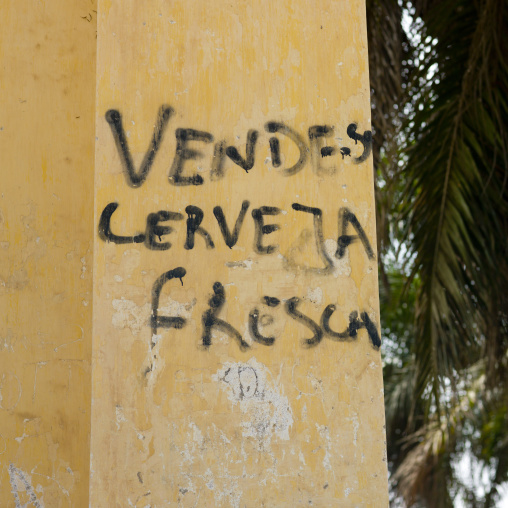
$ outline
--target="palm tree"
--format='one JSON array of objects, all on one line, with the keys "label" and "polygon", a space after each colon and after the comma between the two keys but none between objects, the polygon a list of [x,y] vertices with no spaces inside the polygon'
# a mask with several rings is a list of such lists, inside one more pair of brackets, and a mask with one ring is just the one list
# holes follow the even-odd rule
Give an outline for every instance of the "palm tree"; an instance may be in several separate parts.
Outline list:
[{"label": "palm tree", "polygon": [[[471,506],[495,507],[499,486],[508,480],[508,60],[508,2],[504,0],[369,0],[367,4],[375,150],[376,187],[381,280],[382,324],[385,341],[385,390],[389,457],[393,490],[408,506],[451,507],[459,492]],[[457,457],[465,450],[490,473],[490,483],[483,496],[471,485],[461,485],[457,473]],[[409,40],[402,25],[409,20]]]}]

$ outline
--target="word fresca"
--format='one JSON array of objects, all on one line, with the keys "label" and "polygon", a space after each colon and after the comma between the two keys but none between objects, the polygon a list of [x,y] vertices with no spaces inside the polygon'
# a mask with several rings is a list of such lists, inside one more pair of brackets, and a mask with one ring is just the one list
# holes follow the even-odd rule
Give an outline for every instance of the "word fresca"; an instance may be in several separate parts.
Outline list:
[{"label": "word fresca", "polygon": [[[341,332],[334,331],[330,326],[330,319],[336,309],[335,305],[329,304],[321,314],[320,325],[297,309],[302,300],[296,296],[284,301],[285,312],[293,319],[306,327],[312,332],[312,336],[303,339],[302,346],[309,348],[316,347],[326,337],[335,341],[347,341],[356,340],[358,331],[362,329],[366,330],[372,346],[376,349],[380,347],[381,341],[375,325],[371,320],[366,312],[361,312],[359,317],[356,311],[350,312],[348,328]],[[226,334],[237,341],[239,347],[243,352],[251,347],[231,324],[218,316],[226,301],[225,287],[219,282],[214,282],[213,287],[213,294],[208,301],[209,308],[204,311],[201,319],[203,330],[201,338],[202,347],[209,348],[212,344],[212,331],[216,329]],[[181,329],[186,325],[186,319],[178,316],[161,316],[158,312],[160,294],[165,284],[174,279],[179,279],[182,285],[186,272],[185,268],[178,267],[162,274],[155,282],[152,288],[152,309],[150,321],[152,332],[152,349],[155,345],[154,339],[158,334],[159,328],[170,329],[170,328]],[[273,316],[269,314],[261,315],[258,307],[254,307],[249,314],[249,331],[253,342],[266,346],[271,346],[276,342],[276,337],[262,335],[259,328],[259,323],[264,321],[273,322]],[[278,298],[271,296],[264,296],[261,303],[268,308],[278,307],[281,303]]]},{"label": "word fresca", "polygon": [[[352,156],[350,147],[330,145],[336,129],[329,125],[314,125],[309,127],[307,135],[308,141],[300,134],[282,122],[271,121],[264,124],[264,130],[272,135],[268,141],[273,167],[278,169],[283,176],[293,176],[303,169],[310,158],[314,171],[319,175],[329,175],[335,173],[336,167],[323,167],[321,159],[338,155],[342,158],[351,157],[354,164],[359,164],[369,157],[372,147],[372,131],[366,130],[363,134],[357,133],[357,123],[350,123],[346,130],[348,137],[356,143],[363,144],[363,152],[357,157]],[[254,168],[259,134],[259,130],[251,129],[246,134],[245,156],[241,155],[238,148],[228,144],[225,139],[216,141],[211,133],[190,128],[177,128],[175,132],[176,142],[176,151],[168,175],[169,183],[176,186],[203,185],[204,181],[203,177],[197,173],[190,173],[185,167],[186,161],[201,159],[205,155],[196,148],[195,143],[207,144],[214,143],[213,154],[210,163],[210,180],[221,180],[225,175],[227,159],[247,173]],[[162,105],[158,112],[151,141],[139,168],[135,169],[123,124],[121,112],[113,109],[106,111],[105,118],[111,129],[119,155],[127,184],[132,187],[139,187],[145,182],[161,144],[170,119],[174,114],[174,109],[167,105]],[[279,139],[282,135],[287,138],[297,147],[299,157],[291,166],[283,167]]]}]

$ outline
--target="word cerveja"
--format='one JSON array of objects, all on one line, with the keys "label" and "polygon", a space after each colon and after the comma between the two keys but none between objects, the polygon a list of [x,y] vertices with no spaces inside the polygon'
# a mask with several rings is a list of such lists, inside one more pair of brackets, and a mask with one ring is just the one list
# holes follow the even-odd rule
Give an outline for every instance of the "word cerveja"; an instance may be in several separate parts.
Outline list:
[{"label": "word cerveja", "polygon": [[[104,241],[118,244],[143,243],[148,249],[161,251],[170,249],[172,245],[169,241],[162,241],[162,237],[173,232],[174,228],[168,225],[161,224],[171,221],[182,221],[184,217],[181,213],[164,210],[148,214],[145,233],[139,233],[129,236],[120,236],[111,231],[111,218],[119,205],[113,202],[108,204],[104,209],[101,215],[98,228],[99,237]],[[339,259],[344,256],[346,248],[354,241],[360,240],[369,259],[374,259],[374,253],[367,236],[355,214],[343,206],[338,213],[338,221],[339,231],[335,256]],[[278,245],[264,245],[263,237],[281,229],[279,224],[265,224],[265,217],[278,215],[283,212],[279,208],[271,206],[264,206],[252,210],[251,214],[255,224],[254,249],[256,253],[264,255],[276,252]],[[198,206],[190,205],[185,208],[187,215],[185,249],[189,250],[194,248],[196,234],[202,237],[208,249],[215,249],[215,244],[209,232],[201,226],[204,216],[203,212]],[[223,210],[219,205],[212,210],[217,221],[225,244],[230,248],[236,245],[250,202],[244,200],[232,231],[228,226]],[[310,213],[313,217],[314,231],[316,243],[319,247],[320,254],[326,266],[330,268],[333,264],[324,247],[324,240],[322,228],[322,210],[318,208],[305,206],[298,203],[293,203],[291,208],[297,212]],[[347,234],[350,225],[355,229],[356,235]]]},{"label": "word cerveja", "polygon": [[[268,139],[273,167],[278,169],[283,176],[292,176],[301,171],[307,163],[310,155],[314,172],[320,175],[329,175],[337,171],[335,167],[323,167],[320,159],[339,154],[343,160],[345,156],[352,157],[353,163],[358,164],[364,161],[369,157],[372,147],[372,133],[369,129],[362,134],[357,132],[357,123],[350,123],[346,130],[348,137],[356,143],[363,144],[363,152],[357,157],[351,156],[351,148],[329,144],[334,136],[334,127],[329,125],[314,125],[309,127],[307,135],[308,141],[302,135],[282,122],[271,121],[264,124],[264,130],[273,136]],[[151,141],[138,170],[134,166],[120,112],[113,109],[107,111],[105,117],[111,129],[120,158],[127,184],[132,187],[139,187],[145,182],[161,144],[170,119],[175,112],[169,105],[162,105],[158,112]],[[176,151],[168,175],[169,183],[176,186],[203,185],[205,179],[197,173],[188,175],[185,167],[186,161],[203,158],[204,154],[196,148],[196,143],[209,144],[214,142],[214,137],[211,133],[190,128],[177,128],[175,132],[176,142]],[[228,144],[226,140],[220,140],[215,142],[210,165],[210,180],[221,180],[225,175],[225,161],[228,159],[247,173],[254,168],[259,131],[251,128],[246,135],[245,157],[241,155],[237,147]],[[279,140],[281,136],[288,138],[297,148],[299,156],[292,166],[283,167]]]},{"label": "word cerveja", "polygon": [[[333,331],[330,325],[330,319],[336,309],[335,305],[331,304],[326,307],[322,313],[319,324],[299,311],[298,307],[301,302],[299,297],[292,297],[284,302],[284,308],[286,312],[292,319],[305,326],[312,332],[312,337],[303,339],[303,346],[309,348],[317,346],[325,336],[333,341],[347,341],[356,340],[358,330],[366,329],[371,345],[376,349],[380,348],[381,342],[376,327],[366,312],[360,312],[360,318],[355,310],[349,314],[349,326],[342,332]],[[225,287],[219,282],[214,282],[213,287],[213,293],[208,302],[209,308],[204,311],[201,319],[203,330],[201,338],[202,347],[209,348],[212,344],[212,330],[216,329],[228,335],[237,341],[240,349],[244,351],[251,347],[237,330],[229,323],[218,316],[226,301]],[[178,316],[161,316],[158,312],[160,294],[165,284],[174,279],[180,279],[182,286],[186,271],[184,267],[178,267],[162,274],[155,282],[152,289],[152,309],[150,321],[152,332],[152,349],[155,344],[154,339],[158,334],[158,328],[168,328],[182,329],[186,324],[186,319]],[[273,316],[269,314],[260,315],[259,307],[254,307],[249,313],[249,332],[254,342],[265,346],[272,346],[277,338],[273,336],[263,336],[259,328],[259,323],[263,320],[273,323]],[[282,303],[278,298],[271,296],[264,296],[261,303],[269,308],[277,307]]]}]

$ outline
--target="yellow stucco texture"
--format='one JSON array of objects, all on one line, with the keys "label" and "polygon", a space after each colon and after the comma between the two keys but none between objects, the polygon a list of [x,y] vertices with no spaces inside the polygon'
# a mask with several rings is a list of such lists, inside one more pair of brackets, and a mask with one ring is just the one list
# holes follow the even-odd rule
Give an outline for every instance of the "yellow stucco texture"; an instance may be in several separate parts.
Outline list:
[{"label": "yellow stucco texture", "polygon": [[90,500],[93,507],[130,506],[309,506],[378,507],[388,505],[381,359],[377,341],[379,321],[369,95],[364,1],[199,1],[127,0],[100,2],[98,15],[93,307],[92,418]]},{"label": "yellow stucco texture", "polygon": [[4,0],[1,7],[2,25],[0,32],[0,426],[0,507],[69,507],[88,506],[91,367],[92,283],[94,144],[95,120],[96,5],[94,1],[35,0]]}]

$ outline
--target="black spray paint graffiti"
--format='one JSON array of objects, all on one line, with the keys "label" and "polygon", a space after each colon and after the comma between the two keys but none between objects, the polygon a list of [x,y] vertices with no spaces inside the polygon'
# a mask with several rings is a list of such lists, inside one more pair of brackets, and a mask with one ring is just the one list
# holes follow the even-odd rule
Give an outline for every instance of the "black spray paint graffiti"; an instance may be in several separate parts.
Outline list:
[{"label": "black spray paint graffiti", "polygon": [[107,110],[105,117],[109,125],[110,125],[126,176],[128,184],[133,187],[140,187],[145,180],[151,167],[163,137],[164,132],[167,126],[168,122],[174,111],[170,106],[162,105],[159,109],[151,142],[138,172],[135,171],[132,159],[122,121],[122,117],[119,111],[115,110]]},{"label": "black spray paint graffiti", "polygon": [[154,283],[152,289],[152,310],[150,323],[152,331],[152,348],[155,344],[153,341],[153,335],[157,335],[158,328],[174,328],[181,329],[186,324],[186,320],[184,318],[178,317],[158,316],[158,312],[160,295],[163,287],[167,282],[178,277],[183,287],[183,278],[186,274],[185,268],[179,267],[162,274]]},{"label": "black spray paint graffiti", "polygon": [[219,225],[222,235],[227,246],[231,249],[237,243],[239,236],[241,227],[247,211],[250,205],[249,201],[245,200],[242,204],[241,210],[236,221],[234,228],[233,233],[231,233],[227,224],[225,216],[223,211],[220,206],[216,206],[213,210],[214,215]]},{"label": "black spray paint graffiti", "polygon": [[[355,165],[363,162],[371,155],[372,133],[368,130],[360,134],[356,123],[350,123],[346,130],[347,136],[357,144],[361,143],[364,152],[358,157],[352,155],[352,147],[334,145],[335,129],[329,125],[313,125],[308,130],[308,140],[282,122],[266,122],[263,130],[269,134],[268,141],[272,164],[279,174],[289,177],[301,172],[309,160],[314,173],[321,177],[333,175],[337,170],[337,163],[349,156]],[[255,169],[256,156],[262,136],[258,130],[250,129],[245,137],[245,149],[229,145],[226,139],[216,141],[211,133],[189,128],[176,128],[176,150],[168,172],[168,182],[175,186],[199,186],[204,184],[204,177],[192,170],[189,162],[206,158],[206,146],[213,143],[213,154],[209,166],[209,181],[221,180],[232,163],[242,169],[246,174]],[[264,335],[262,329],[274,323],[274,316],[265,311],[280,308],[292,319],[308,330],[301,344],[308,348],[316,347],[325,337],[335,341],[356,340],[359,329],[365,329],[373,347],[380,348],[379,333],[366,312],[350,312],[348,328],[340,333],[330,328],[330,319],[336,309],[335,305],[328,305],[322,313],[319,324],[299,310],[301,299],[295,296],[284,301],[272,296],[264,296],[262,300],[265,310],[258,305],[248,313],[248,327],[253,344],[273,346],[278,338],[273,334]],[[158,111],[151,140],[139,168],[135,169],[120,111],[112,109],[106,112],[105,118],[111,129],[127,184],[134,188],[140,187],[146,180],[162,143],[166,129],[174,111],[169,105],[162,105]],[[173,223],[183,222],[184,214],[177,212],[162,210],[147,214],[145,232],[126,235],[115,234],[111,227],[111,220],[119,205],[113,202],[106,205],[99,220],[98,234],[103,241],[118,244],[143,243],[148,250],[165,251],[173,247],[166,237],[175,231]],[[232,325],[219,316],[226,302],[226,290],[220,282],[215,282],[208,303],[208,308],[203,314],[201,344],[206,349],[212,345],[213,330],[218,330],[234,339],[243,352],[252,347]],[[272,222],[284,211],[274,206],[261,206],[251,211],[254,227],[253,249],[259,255],[269,255],[278,251],[280,245],[264,237],[280,230],[282,225]],[[179,316],[159,316],[159,302],[162,289],[170,280],[179,279],[182,285],[186,272],[182,266],[163,273],[155,282],[152,289],[152,311],[150,321],[153,348],[159,329],[180,329],[186,326],[186,319]],[[343,206],[338,213],[338,233],[335,257],[340,260],[353,242],[360,241],[368,258],[373,259],[374,253],[362,226],[353,212]],[[323,211],[319,208],[293,203],[293,211],[312,215],[316,248],[323,267],[297,267],[319,274],[329,274],[335,265],[326,249],[323,231]],[[193,250],[197,239],[210,250],[216,248],[213,238],[203,224],[205,214],[201,208],[191,204],[184,209],[187,215],[184,249]],[[214,206],[213,213],[225,244],[231,249],[237,244],[250,204],[249,200],[244,200],[231,230],[221,206]],[[298,154],[297,160],[286,163],[286,158],[281,151],[281,141],[284,137],[293,144]],[[291,260],[284,261],[291,267]],[[353,228],[357,234],[349,234]],[[201,151],[196,148],[201,143]]]},{"label": "black spray paint graffiti", "polygon": [[[265,130],[270,133],[279,133],[285,135],[295,143],[299,151],[299,159],[293,166],[284,169],[282,173],[285,176],[292,176],[302,170],[306,163],[307,159],[307,155],[309,150],[303,138],[298,133],[282,123],[276,122],[269,122],[265,124]],[[271,150],[272,160],[274,167],[279,167],[281,164],[280,149],[279,140],[272,136],[269,141]]]},{"label": "black spray paint graffiti", "polygon": [[272,216],[280,214],[281,212],[280,208],[269,206],[263,206],[252,211],[252,217],[255,223],[255,232],[254,249],[257,254],[271,254],[278,250],[278,245],[269,245],[267,246],[263,245],[263,236],[270,234],[280,229],[280,224],[271,224],[265,225],[264,220],[264,216]]},{"label": "black spray paint graffiti", "polygon": [[236,148],[232,146],[227,146],[226,153],[232,161],[243,169],[244,169],[247,174],[249,170],[253,168],[255,160],[255,148],[257,140],[259,135],[258,131],[254,130],[249,130],[247,134],[246,153],[246,157],[245,159],[241,156]]},{"label": "black spray paint graffiti", "polygon": [[243,339],[240,333],[231,325],[217,316],[224,305],[226,301],[224,286],[219,282],[215,282],[213,285],[213,291],[214,293],[209,300],[209,309],[205,311],[202,317],[203,330],[202,341],[203,346],[207,347],[211,345],[212,331],[213,328],[217,328],[220,330],[236,339],[239,344],[240,349],[244,351],[250,347]]},{"label": "black spray paint graffiti", "polygon": [[[327,275],[333,268],[333,262],[328,255],[325,248],[325,241],[323,233],[322,216],[322,210],[318,208],[305,206],[294,202],[291,207],[296,211],[313,214],[314,235],[316,248],[324,265],[324,268],[307,268],[307,270],[318,274]],[[336,254],[337,259],[343,258],[344,252],[339,256]],[[339,209],[339,218],[343,208]],[[368,251],[367,253],[370,260],[372,259]],[[343,226],[342,231],[342,236],[345,230]]]},{"label": "black spray paint graffiti", "polygon": [[[279,138],[273,136],[268,139],[273,168],[279,168],[280,173],[285,176],[293,176],[302,170],[306,164],[310,153],[313,171],[320,176],[333,175],[337,169],[335,165],[324,167],[321,160],[340,153],[342,161],[345,156],[352,158],[353,164],[360,164],[369,157],[372,147],[372,134],[369,129],[362,134],[357,133],[357,123],[350,123],[347,127],[346,132],[349,138],[363,145],[363,153],[358,157],[352,157],[350,147],[343,146],[323,145],[332,141],[335,127],[326,125],[311,126],[308,131],[309,145],[301,135],[283,123],[274,121],[265,123],[264,130],[268,133],[287,137],[298,149],[299,159],[292,165],[283,169]],[[106,111],[105,118],[111,129],[127,184],[132,187],[139,187],[145,182],[161,143],[170,118],[174,115],[174,109],[167,105],[162,105],[157,114],[151,141],[138,170],[135,169],[122,120],[122,114],[117,110],[113,109]],[[177,128],[175,132],[176,150],[168,175],[169,183],[176,186],[203,185],[205,180],[198,173],[186,174],[185,167],[186,162],[203,158],[206,154],[188,145],[198,143],[211,144],[215,139],[211,133],[190,128]],[[235,146],[228,146],[224,139],[215,143],[210,168],[210,180],[215,181],[224,178],[226,170],[226,157],[247,173],[255,167],[257,142],[259,137],[259,131],[251,128],[246,135],[245,158]]]},{"label": "black spray paint graffiti", "polygon": [[[284,301],[284,309],[287,315],[297,322],[309,329],[313,336],[302,339],[302,345],[307,348],[315,347],[326,337],[334,341],[353,341],[357,339],[358,331],[362,329],[366,330],[371,344],[375,349],[379,349],[381,341],[376,327],[366,312],[361,312],[359,318],[357,310],[349,314],[349,326],[342,332],[336,332],[330,328],[330,319],[337,307],[331,304],[326,307],[321,314],[320,325],[297,309],[302,301],[296,296]],[[245,351],[251,347],[231,324],[219,317],[220,312],[226,302],[226,295],[224,286],[219,282],[214,282],[213,287],[213,293],[208,302],[209,308],[202,314],[202,323],[203,331],[201,339],[201,343],[204,348],[209,348],[212,344],[212,332],[215,328],[236,340],[241,351]],[[162,274],[154,283],[152,291],[152,311],[151,320],[152,336],[157,335],[159,328],[171,328],[182,329],[186,323],[185,318],[174,316],[158,316],[159,301],[162,288],[169,281],[175,278],[179,278],[183,286],[183,278],[186,274],[186,269],[179,267]],[[263,336],[259,329],[260,322],[265,326],[271,325],[274,321],[274,317],[269,314],[261,314],[257,306],[248,313],[249,331],[253,342],[266,346],[273,346],[277,338],[273,336]],[[277,308],[281,302],[278,298],[270,296],[264,296],[261,303],[270,308]],[[152,347],[155,345],[152,338]]]},{"label": "black spray paint graffiti", "polygon": [[175,133],[177,143],[176,152],[169,174],[169,182],[176,186],[201,185],[205,182],[198,173],[191,176],[182,176],[185,161],[199,159],[204,157],[203,153],[187,147],[188,141],[199,141],[209,143],[213,141],[213,136],[209,133],[192,129],[177,129]]},{"label": "black spray paint graffiti", "polygon": [[355,140],[355,144],[359,141],[361,142],[364,148],[363,152],[360,157],[355,158],[352,160],[356,163],[360,163],[366,160],[370,154],[372,149],[372,131],[365,131],[363,135],[357,134],[357,125],[353,123],[347,126],[347,133],[350,138]]},{"label": "black spray paint graffiti", "polygon": [[[147,249],[160,251],[169,250],[173,245],[167,241],[163,242],[162,237],[174,231],[173,227],[160,223],[172,221],[178,222],[183,220],[183,215],[177,212],[163,211],[151,213],[147,216],[145,233],[124,236],[113,233],[111,229],[111,218],[118,207],[118,203],[109,203],[104,209],[101,215],[98,228],[99,237],[104,241],[118,244],[143,243]],[[338,225],[339,231],[335,256],[338,260],[343,258],[348,247],[353,243],[360,240],[368,258],[373,260],[375,255],[365,232],[356,215],[346,207],[341,207],[338,213]],[[279,249],[277,244],[265,245],[264,236],[269,235],[281,229],[280,224],[265,224],[265,217],[280,215],[283,211],[276,207],[264,206],[252,210],[251,214],[255,225],[253,248],[256,253],[263,255],[269,255],[274,253]],[[325,268],[316,268],[312,270],[318,274],[328,274],[333,268],[333,261],[326,252],[322,220],[323,214],[321,209],[296,203],[292,203],[292,209],[298,212],[308,213],[313,216],[314,237],[317,249]],[[209,232],[201,225],[204,219],[204,213],[202,209],[194,205],[190,205],[185,208],[187,216],[185,250],[192,250],[195,246],[195,236],[198,235],[203,239],[207,249],[215,249],[215,244]],[[218,206],[214,207],[213,212],[224,241],[229,248],[233,247],[238,241],[244,220],[250,205],[248,200],[243,202],[232,233],[228,227],[222,207]],[[352,228],[356,231],[356,235],[348,234]]]}]

